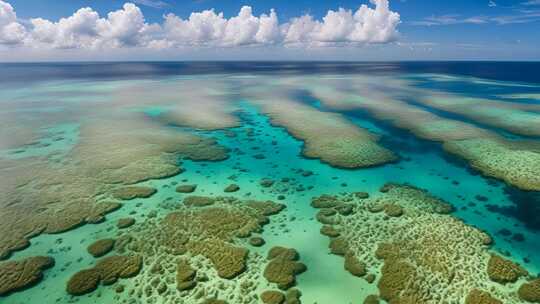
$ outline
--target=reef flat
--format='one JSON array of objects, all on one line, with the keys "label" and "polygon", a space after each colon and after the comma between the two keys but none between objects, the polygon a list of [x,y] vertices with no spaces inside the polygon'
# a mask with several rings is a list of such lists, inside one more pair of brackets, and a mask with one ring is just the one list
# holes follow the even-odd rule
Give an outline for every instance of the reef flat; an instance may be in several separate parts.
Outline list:
[{"label": "reef flat", "polygon": [[[468,298],[475,297],[478,292],[485,293],[485,297],[501,303],[521,303],[515,292],[528,274],[522,267],[489,252],[489,247],[492,243],[491,236],[451,216],[452,206],[430,195],[424,191],[407,185],[388,184],[381,188],[381,194],[364,199],[352,194],[337,196],[324,195],[313,199],[312,206],[320,209],[317,218],[324,226],[321,232],[332,237],[329,248],[332,253],[344,256],[344,268],[355,275],[376,283],[379,290],[379,297],[390,303],[437,303],[443,301],[462,303]],[[496,288],[496,283],[504,284],[504,288]],[[381,276],[375,276],[380,268]],[[351,211],[343,212],[344,208]]]},{"label": "reef flat", "polygon": [[377,144],[377,137],[373,134],[354,125],[338,114],[325,112],[292,101],[282,100],[278,98],[269,102],[262,102],[263,112],[269,116],[273,124],[285,128],[295,137],[304,141],[303,155],[312,158],[317,158],[334,166],[345,168],[355,168],[379,165],[396,160],[396,156],[392,152]]},{"label": "reef flat", "polygon": [[330,107],[338,109],[360,109],[368,111],[378,119],[392,123],[396,127],[405,129],[424,139],[442,142],[445,150],[469,161],[472,167],[489,176],[501,179],[515,186],[525,190],[540,190],[540,182],[536,174],[540,169],[540,157],[538,142],[527,140],[510,140],[490,131],[462,121],[440,117],[426,110],[396,99],[390,99],[383,94],[376,94],[372,96],[358,96],[354,94],[340,94],[342,99],[323,99],[329,92],[329,88],[319,94],[317,89],[313,92],[314,96],[320,96],[323,103]]}]

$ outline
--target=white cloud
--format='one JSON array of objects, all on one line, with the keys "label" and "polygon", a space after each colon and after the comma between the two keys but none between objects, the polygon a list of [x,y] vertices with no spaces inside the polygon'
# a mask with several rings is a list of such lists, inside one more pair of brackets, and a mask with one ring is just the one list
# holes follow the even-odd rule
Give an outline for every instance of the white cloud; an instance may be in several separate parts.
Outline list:
[{"label": "white cloud", "polygon": [[289,43],[313,43],[317,44],[334,43],[383,43],[393,41],[398,37],[397,25],[400,23],[400,17],[398,13],[389,10],[389,4],[388,0],[371,0],[371,3],[375,5],[375,9],[370,8],[366,5],[363,5],[355,12],[341,8],[337,11],[330,10],[323,19],[322,22],[315,20],[310,16],[304,16],[293,19],[290,23],[283,25],[285,41]]},{"label": "white cloud", "polygon": [[8,3],[4,2],[0,0],[0,44],[8,44],[8,45],[21,43],[24,39],[26,35],[25,28],[21,24],[17,22],[17,17],[15,12],[12,6]]},{"label": "white cloud", "polygon": [[235,47],[255,45],[301,45],[312,46],[384,43],[396,40],[398,36],[397,26],[400,22],[399,14],[390,10],[388,0],[369,0],[374,7],[363,5],[356,11],[340,8],[336,11],[331,10],[319,21],[308,15],[301,16],[280,24],[277,13],[273,10],[266,14],[254,16],[251,6],[243,6],[237,15],[226,19],[222,13],[216,13],[213,9],[200,12],[194,12],[185,20],[173,14],[164,15],[163,24],[151,24],[147,23],[141,10],[133,3],[126,3],[121,9],[108,13],[106,17],[100,17],[98,13],[89,7],[79,9],[73,15],[54,21],[38,18],[30,19],[30,23],[25,27],[18,23],[14,9],[9,3],[0,0],[0,44],[13,44],[17,43],[34,48],[77,48],[86,49],[136,47],[158,48],[193,47]]}]

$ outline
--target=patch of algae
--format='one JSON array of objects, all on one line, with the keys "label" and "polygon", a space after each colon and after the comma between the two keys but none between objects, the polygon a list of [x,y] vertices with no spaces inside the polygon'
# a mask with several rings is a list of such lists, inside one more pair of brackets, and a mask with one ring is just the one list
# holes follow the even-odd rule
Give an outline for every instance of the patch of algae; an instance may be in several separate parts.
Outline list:
[{"label": "patch of algae", "polygon": [[0,259],[8,258],[12,251],[24,249],[30,244],[29,239],[42,233],[60,233],[87,223],[97,223],[104,220],[104,215],[121,207],[120,203],[108,200],[119,186],[132,184],[151,179],[168,177],[180,173],[179,159],[183,157],[195,160],[221,160],[227,158],[227,150],[210,140],[187,133],[162,129],[150,124],[136,120],[88,121],[81,126],[80,141],[59,164],[46,159],[0,160],[0,190],[3,194],[0,203]]},{"label": "patch of algae", "polygon": [[0,263],[0,297],[5,296],[13,292],[23,290],[39,283],[43,277],[43,271],[54,266],[55,262],[52,257],[37,256],[15,261],[11,261]]},{"label": "patch of algae", "polygon": [[[340,235],[332,239],[331,246],[332,252],[354,258],[365,267],[365,272],[371,275],[380,273],[377,283],[381,298],[390,303],[464,303],[467,298],[469,303],[522,303],[516,295],[517,285],[524,280],[521,273],[515,277],[517,281],[512,284],[516,267],[496,267],[497,277],[507,278],[504,287],[492,279],[488,265],[492,256],[489,247],[492,241],[489,235],[448,214],[452,211],[452,206],[422,190],[409,185],[387,184],[381,189],[383,193],[361,200],[351,193],[338,196],[323,196],[327,205],[354,204],[353,211],[348,216],[335,212],[330,218],[334,224],[323,223],[333,227]],[[388,216],[383,210],[388,204],[397,205],[402,208],[402,214],[398,217]],[[503,260],[502,264],[507,265],[512,262]],[[320,198],[313,198],[317,202]]]},{"label": "patch of algae", "polygon": [[540,169],[540,147],[537,142],[521,140],[515,141],[503,138],[492,132],[464,122],[440,117],[428,111],[399,100],[389,97],[381,93],[367,92],[363,95],[339,93],[342,99],[323,99],[329,94],[325,92],[320,94],[315,86],[312,90],[314,96],[321,96],[321,102],[331,108],[340,109],[344,107],[348,109],[365,110],[369,112],[378,119],[390,122],[396,127],[408,130],[423,139],[442,142],[444,150],[468,161],[472,167],[489,176],[500,179],[523,190],[531,190],[536,191],[540,190],[540,180],[537,173]]},{"label": "patch of algae", "polygon": [[343,168],[354,168],[376,166],[396,160],[396,156],[390,151],[379,145],[377,136],[351,123],[340,114],[321,111],[312,107],[282,98],[278,98],[265,101],[253,101],[261,106],[263,112],[270,117],[273,125],[283,127],[296,138],[304,141],[302,154],[309,158],[316,158],[333,166]]},{"label": "patch of algae", "polygon": [[279,213],[286,206],[269,201],[240,200],[229,197],[215,197],[187,196],[182,204],[171,205],[172,211],[161,218],[149,218],[145,221],[122,232],[117,239],[117,244],[122,239],[131,240],[124,246],[115,246],[118,252],[130,252],[143,257],[145,264],[141,275],[134,279],[134,287],[127,291],[130,297],[136,297],[148,302],[162,301],[166,302],[181,299],[187,303],[201,303],[214,299],[231,303],[252,303],[267,284],[262,285],[265,281],[262,271],[266,262],[264,257],[249,250],[249,236],[262,232],[263,226],[269,223],[271,217]]}]

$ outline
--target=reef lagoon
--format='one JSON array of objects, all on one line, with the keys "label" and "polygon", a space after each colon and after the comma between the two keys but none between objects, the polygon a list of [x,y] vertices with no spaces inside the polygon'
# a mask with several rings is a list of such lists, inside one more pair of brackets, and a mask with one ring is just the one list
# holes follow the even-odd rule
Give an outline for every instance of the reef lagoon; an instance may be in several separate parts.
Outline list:
[{"label": "reef lagoon", "polygon": [[74,63],[0,64],[0,304],[38,303],[194,303],[288,303],[450,303],[483,304],[540,303],[540,63],[478,62],[390,62],[385,63],[307,62],[137,62],[131,63]]}]

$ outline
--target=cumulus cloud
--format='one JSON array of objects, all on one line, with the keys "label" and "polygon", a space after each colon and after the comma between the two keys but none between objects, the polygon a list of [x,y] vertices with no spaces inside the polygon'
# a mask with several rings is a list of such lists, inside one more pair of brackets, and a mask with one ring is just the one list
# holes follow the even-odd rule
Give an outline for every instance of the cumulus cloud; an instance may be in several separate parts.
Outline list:
[{"label": "cumulus cloud", "polygon": [[189,17],[184,19],[172,14],[165,15],[162,23],[151,24],[146,21],[141,10],[134,3],[127,3],[120,9],[109,13],[102,17],[90,7],[81,8],[72,15],[53,22],[42,18],[34,18],[25,26],[18,22],[14,8],[4,0],[0,0],[0,44],[21,44],[28,47],[41,48],[78,48],[87,49],[137,47],[158,48],[193,47],[237,47],[255,45],[356,45],[391,42],[397,39],[398,35],[397,27],[400,22],[399,14],[390,10],[388,0],[370,0],[372,6],[363,4],[356,11],[340,8],[336,11],[330,10],[320,21],[307,14],[281,23],[275,10],[257,16],[253,15],[252,7],[243,6],[237,16],[228,18],[212,9],[191,13]]},{"label": "cumulus cloud", "polygon": [[8,3],[4,2],[0,0],[0,44],[8,44],[8,45],[21,43],[24,39],[26,35],[26,30],[21,24],[17,22],[17,17],[15,11],[12,6]]}]

